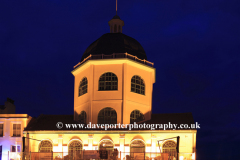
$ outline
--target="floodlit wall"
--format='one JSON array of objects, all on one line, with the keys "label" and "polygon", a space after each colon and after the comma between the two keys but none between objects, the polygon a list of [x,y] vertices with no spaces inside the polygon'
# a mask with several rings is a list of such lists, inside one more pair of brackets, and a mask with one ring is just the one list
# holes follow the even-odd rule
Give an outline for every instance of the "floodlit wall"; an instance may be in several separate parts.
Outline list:
[{"label": "floodlit wall", "polygon": [[[155,69],[151,67],[142,64],[128,59],[115,59],[105,60],[99,59],[101,60],[89,60],[79,67],[72,71],[75,78],[74,87],[74,109],[75,121],[77,115],[84,111],[87,113],[87,122],[97,123],[98,114],[100,110],[106,107],[110,107],[116,110],[117,114],[117,123],[128,124],[130,123],[130,115],[133,110],[138,109],[144,114],[145,120],[151,119],[153,82],[155,84]],[[107,72],[112,72],[117,76],[118,80],[118,90],[99,91],[99,80],[100,76]],[[140,94],[131,92],[131,80],[134,75],[140,76],[144,80],[145,86],[145,95]],[[79,92],[79,88],[80,82],[84,77],[87,77],[88,83],[88,90],[86,94],[78,96]]]},{"label": "floodlit wall", "polygon": [[[0,114],[0,124],[3,124],[3,135],[4,136],[0,137],[0,144],[2,147],[2,158],[3,160],[7,160],[8,158],[8,152],[13,151],[11,150],[12,146],[20,146],[20,151],[22,151],[22,137],[24,136],[23,131],[26,126],[31,119],[31,117],[26,114]],[[21,135],[17,137],[14,137],[13,134],[13,124],[21,124]]]},{"label": "floodlit wall", "polygon": [[[48,131],[50,132],[45,131],[29,132],[29,137],[36,140],[30,140],[30,152],[39,152],[39,145],[42,140],[48,140],[52,143],[53,147],[53,152],[68,152],[68,146],[73,140],[79,141],[82,145],[82,149],[87,150],[98,150],[100,144],[102,140],[110,140],[113,144],[114,148],[118,148],[118,151],[125,152],[130,152],[130,147],[131,143],[135,140],[141,140],[145,145],[145,152],[156,152],[160,153],[160,150],[162,150],[163,144],[168,140],[160,141],[158,146],[158,140],[168,139],[168,138],[180,136],[180,140],[179,151],[181,155],[195,155],[196,149],[195,151],[196,145],[196,131],[187,131],[176,131],[141,131],[141,133],[138,131],[129,131],[128,133],[125,131],[105,131],[99,132],[101,131],[70,131],[72,132],[64,131],[59,131],[59,134],[57,133],[58,131]],[[170,140],[177,142],[176,138]]]}]

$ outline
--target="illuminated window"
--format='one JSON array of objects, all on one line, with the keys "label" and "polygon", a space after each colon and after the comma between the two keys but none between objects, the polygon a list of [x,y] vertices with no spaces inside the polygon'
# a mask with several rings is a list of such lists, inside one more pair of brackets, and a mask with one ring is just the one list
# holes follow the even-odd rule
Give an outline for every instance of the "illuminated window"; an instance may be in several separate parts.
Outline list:
[{"label": "illuminated window", "polygon": [[83,94],[87,93],[88,82],[86,77],[84,77],[80,83],[79,90],[79,96],[83,95]]},{"label": "illuminated window", "polygon": [[20,152],[20,147],[21,146],[17,145],[17,151],[16,150],[16,145],[12,145],[11,148],[11,152],[16,152]]},{"label": "illuminated window", "polygon": [[83,111],[79,114],[78,118],[80,119],[78,119],[80,123],[82,123],[86,124],[86,121],[87,115],[85,111]]},{"label": "illuminated window", "polygon": [[106,73],[102,75],[101,76],[99,80],[99,91],[112,90],[118,90],[118,79],[116,75],[113,73],[109,72],[107,73]]},{"label": "illuminated window", "polygon": [[0,124],[0,137],[3,137],[3,124]]},{"label": "illuminated window", "polygon": [[145,152],[145,143],[144,145],[143,141],[139,140],[134,140],[130,145],[130,155],[133,159],[134,157],[134,153],[141,153]]},{"label": "illuminated window", "polygon": [[21,124],[13,124],[13,137],[21,137]]},{"label": "illuminated window", "polygon": [[144,120],[145,119],[143,114],[138,110],[135,110],[131,112],[130,117],[130,122],[132,125],[135,121],[136,123]]},{"label": "illuminated window", "polygon": [[111,150],[111,152],[114,148],[114,146],[112,142],[113,141],[108,140],[105,140],[101,141],[101,142],[99,146],[99,150]]},{"label": "illuminated window", "polygon": [[176,144],[177,145],[174,141],[166,141],[163,145],[163,153],[168,153],[169,155],[169,157],[175,157],[176,159],[177,155],[176,146],[177,148]]},{"label": "illuminated window", "polygon": [[139,76],[136,75],[132,77],[131,82],[131,92],[134,92],[140,94],[145,95],[145,85],[143,79]]},{"label": "illuminated window", "polygon": [[53,147],[51,142],[47,140],[43,140],[45,141],[41,141],[39,149],[39,152],[52,152],[52,149]]},{"label": "illuminated window", "polygon": [[73,141],[69,144],[68,149],[68,151],[70,158],[71,159],[75,157],[75,158],[78,157],[80,158],[81,156],[80,157],[82,150],[82,144],[78,141]]},{"label": "illuminated window", "polygon": [[99,112],[98,117],[98,124],[117,124],[117,114],[115,110],[111,108],[108,107],[103,109]]}]

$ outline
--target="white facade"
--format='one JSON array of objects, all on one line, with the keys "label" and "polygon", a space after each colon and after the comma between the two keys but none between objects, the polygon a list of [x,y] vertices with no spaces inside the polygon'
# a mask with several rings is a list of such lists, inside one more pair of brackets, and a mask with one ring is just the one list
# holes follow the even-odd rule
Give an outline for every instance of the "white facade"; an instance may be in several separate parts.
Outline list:
[{"label": "white facade", "polygon": [[0,114],[0,125],[3,125],[3,135],[0,136],[0,145],[2,148],[2,160],[7,160],[9,157],[9,152],[11,152],[15,150],[17,152],[22,152],[22,143],[23,131],[31,119],[32,117],[26,114]]}]

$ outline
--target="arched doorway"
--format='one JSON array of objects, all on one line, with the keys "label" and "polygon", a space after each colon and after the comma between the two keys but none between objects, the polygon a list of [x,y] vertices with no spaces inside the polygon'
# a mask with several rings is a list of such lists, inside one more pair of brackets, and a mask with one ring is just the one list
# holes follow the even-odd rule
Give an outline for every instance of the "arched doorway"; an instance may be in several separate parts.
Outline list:
[{"label": "arched doorway", "polygon": [[173,157],[177,158],[176,144],[177,146],[176,142],[172,141],[166,141],[163,145],[163,153],[168,153],[170,158],[171,156],[173,159]]},{"label": "arched doorway", "polygon": [[72,160],[74,156],[76,160],[77,156],[79,158],[81,158],[82,149],[82,145],[80,141],[75,140],[71,142],[70,143],[68,147],[68,152],[70,160],[71,158]]},{"label": "arched doorway", "polygon": [[53,147],[52,143],[48,140],[45,140],[41,141],[41,142],[39,146],[39,152],[52,152]]},{"label": "arched doorway", "polygon": [[130,152],[139,152],[137,153],[141,152],[145,152],[145,145],[143,141],[141,140],[136,140],[132,141],[132,143],[130,145]]},{"label": "arched doorway", "polygon": [[102,140],[99,145],[99,150],[104,150],[113,151],[114,150],[114,146],[111,140]]},{"label": "arched doorway", "polygon": [[144,153],[145,151],[145,145],[143,141],[141,140],[133,140],[131,144],[130,145],[130,156],[132,157],[136,157],[134,156],[135,154],[133,153]]}]

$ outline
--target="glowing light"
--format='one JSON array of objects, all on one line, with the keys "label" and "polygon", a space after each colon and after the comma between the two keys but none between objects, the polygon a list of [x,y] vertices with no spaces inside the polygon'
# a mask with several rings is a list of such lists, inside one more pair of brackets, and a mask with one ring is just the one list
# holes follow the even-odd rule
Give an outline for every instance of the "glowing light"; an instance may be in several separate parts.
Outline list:
[{"label": "glowing light", "polygon": [[192,160],[195,160],[195,153],[192,153]]}]

